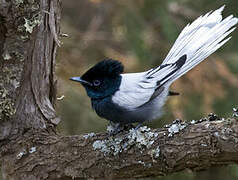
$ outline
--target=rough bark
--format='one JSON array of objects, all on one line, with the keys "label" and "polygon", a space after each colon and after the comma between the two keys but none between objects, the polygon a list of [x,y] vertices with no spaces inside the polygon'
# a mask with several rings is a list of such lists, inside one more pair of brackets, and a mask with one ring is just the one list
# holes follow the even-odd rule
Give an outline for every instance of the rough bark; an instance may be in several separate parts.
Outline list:
[{"label": "rough bark", "polygon": [[3,179],[53,179],[76,178],[127,178],[163,175],[189,168],[195,170],[206,169],[212,166],[224,165],[238,162],[238,150],[237,146],[238,136],[237,119],[227,119],[220,120],[213,118],[200,122],[183,123],[178,121],[164,128],[156,130],[150,130],[144,127],[136,131],[125,132],[109,139],[106,134],[93,134],[74,136],[60,136],[55,133],[55,127],[59,121],[55,114],[54,105],[56,90],[56,82],[54,72],[56,49],[60,43],[58,39],[60,12],[60,0],[41,0],[37,1],[23,0],[16,0],[12,1],[0,0],[0,102],[0,154]]},{"label": "rough bark", "polygon": [[2,57],[0,64],[2,69],[0,73],[1,77],[1,101],[5,103],[1,103],[1,123],[5,123],[0,127],[3,128],[0,134],[1,139],[6,138],[10,133],[14,134],[18,134],[28,129],[34,128],[37,129],[47,128],[59,122],[53,106],[54,105],[56,85],[54,74],[55,73],[54,69],[56,50],[59,41],[57,37],[59,30],[60,7],[58,0],[24,1],[13,1],[9,2],[1,0],[1,7],[0,12],[1,22],[0,29],[3,33],[1,37]]},{"label": "rough bark", "polygon": [[8,178],[17,177],[17,179],[57,179],[72,178],[76,179],[85,178],[99,178],[106,179],[146,177],[151,176],[165,175],[186,169],[197,170],[207,169],[210,167],[238,163],[238,149],[237,145],[238,139],[238,126],[237,119],[225,119],[212,121],[206,120],[199,122],[185,124],[177,122],[166,127],[158,130],[141,129],[135,132],[125,132],[114,137],[108,138],[106,134],[93,134],[73,136],[65,136],[51,135],[47,132],[36,132],[33,134],[29,132],[20,137],[15,141],[8,144],[2,153],[5,157],[2,162],[3,166],[3,172],[7,172]]},{"label": "rough bark", "polygon": [[[55,68],[55,62],[56,50],[59,45],[58,35],[59,31],[60,11],[60,0],[40,0],[36,1],[26,0],[14,0],[8,1],[4,0],[0,0],[0,68],[0,146],[3,150],[5,145],[11,142],[15,142],[17,137],[21,136],[28,131],[33,132],[40,129],[49,131],[49,134],[55,132],[55,125],[59,123],[59,118],[56,117],[56,113],[54,107],[56,91]],[[4,162],[5,157],[2,157]]]}]

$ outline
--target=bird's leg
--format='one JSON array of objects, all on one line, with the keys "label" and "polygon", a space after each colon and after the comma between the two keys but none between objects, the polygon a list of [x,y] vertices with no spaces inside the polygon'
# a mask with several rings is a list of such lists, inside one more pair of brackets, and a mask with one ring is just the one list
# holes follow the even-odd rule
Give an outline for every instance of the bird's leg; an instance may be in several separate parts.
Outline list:
[{"label": "bird's leg", "polygon": [[133,128],[135,129],[134,125],[132,124],[126,124],[114,123],[110,121],[110,123],[108,127],[107,128],[107,129],[109,136],[112,136],[117,134],[123,131],[128,131]]},{"label": "bird's leg", "polygon": [[123,130],[129,131],[131,129],[136,127],[132,124],[127,124],[125,125],[124,126]]},{"label": "bird's leg", "polygon": [[141,127],[143,123],[138,123],[138,124],[135,128],[135,130],[137,130]]},{"label": "bird's leg", "polygon": [[123,125],[122,127],[120,123],[113,123],[111,120],[110,123],[108,127],[107,128],[107,129],[109,136],[112,136],[117,134],[123,130]]}]

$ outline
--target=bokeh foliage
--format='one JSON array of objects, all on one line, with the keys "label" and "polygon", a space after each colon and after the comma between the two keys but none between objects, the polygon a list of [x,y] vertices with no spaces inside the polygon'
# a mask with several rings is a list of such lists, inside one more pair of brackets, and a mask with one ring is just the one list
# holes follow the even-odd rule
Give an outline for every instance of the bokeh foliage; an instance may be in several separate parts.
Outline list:
[{"label": "bokeh foliage", "polygon": [[[62,33],[67,33],[70,37],[60,39],[64,43],[58,52],[58,59],[57,72],[59,79],[58,96],[65,95],[63,99],[58,101],[57,106],[59,114],[62,120],[60,130],[65,134],[76,134],[94,131],[94,132],[105,131],[108,122],[98,117],[91,108],[90,101],[83,88],[77,83],[69,81],[69,77],[75,76],[79,76],[94,64],[107,57],[113,58],[121,61],[125,66],[125,72],[135,72],[144,71],[158,65],[162,62],[182,28],[199,16],[226,4],[224,16],[231,14],[238,16],[238,0],[202,0],[198,1],[186,0],[132,0],[128,1],[124,0],[117,1],[107,0],[68,0],[63,2]],[[227,44],[194,69],[178,80],[173,84],[172,89],[176,91],[180,92],[180,96],[169,98],[164,111],[164,115],[160,120],[156,120],[148,124],[148,126],[155,127],[159,127],[177,118],[187,120],[198,119],[206,115],[210,112],[214,112],[220,116],[229,117],[232,112],[232,108],[238,106],[238,53],[237,49],[238,35],[238,30],[232,33],[233,37]],[[189,180],[201,178],[208,179],[215,177],[214,179],[234,179],[238,178],[236,166],[226,168],[213,170],[195,174],[190,172],[186,172],[158,179],[180,179]],[[218,178],[218,174],[224,178]]]}]

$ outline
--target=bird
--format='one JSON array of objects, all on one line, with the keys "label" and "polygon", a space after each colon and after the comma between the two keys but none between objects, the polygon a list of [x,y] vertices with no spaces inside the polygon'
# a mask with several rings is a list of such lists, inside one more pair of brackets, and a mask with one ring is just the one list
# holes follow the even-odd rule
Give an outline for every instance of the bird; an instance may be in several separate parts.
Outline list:
[{"label": "bird", "polygon": [[161,117],[163,110],[163,106],[169,96],[177,95],[180,94],[169,90],[170,85],[176,80],[197,65],[222,46],[232,37],[226,37],[237,28],[234,26],[238,23],[238,19],[232,15],[230,15],[224,19],[222,17],[222,12],[225,6],[223,6],[216,10],[199,17],[190,24],[189,24],[182,30],[165,59],[163,61],[161,65],[146,71],[137,73],[124,73],[124,67],[120,61],[115,60],[108,58],[101,61],[92,67],[81,76],[71,77],[70,80],[78,82],[82,84],[91,100],[91,105],[99,117],[109,120],[113,124],[115,128],[113,133],[118,133],[124,126],[138,123],[138,128],[145,122]]}]

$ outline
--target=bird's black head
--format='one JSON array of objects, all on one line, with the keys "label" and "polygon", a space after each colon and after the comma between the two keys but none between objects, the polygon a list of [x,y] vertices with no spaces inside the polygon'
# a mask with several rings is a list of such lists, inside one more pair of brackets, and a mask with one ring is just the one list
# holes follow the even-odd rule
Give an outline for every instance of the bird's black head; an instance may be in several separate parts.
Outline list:
[{"label": "bird's black head", "polygon": [[91,68],[85,73],[80,77],[72,77],[71,80],[80,82],[85,88],[89,97],[94,99],[103,98],[112,95],[118,90],[121,83],[121,78],[122,78],[120,74],[123,72],[123,65],[118,61],[110,59],[106,59],[102,61],[101,61]]}]

